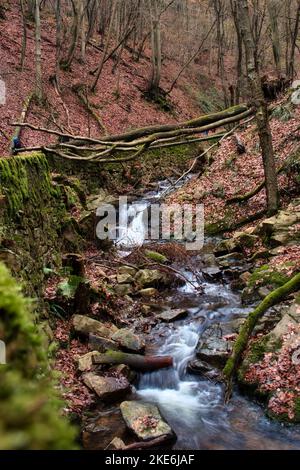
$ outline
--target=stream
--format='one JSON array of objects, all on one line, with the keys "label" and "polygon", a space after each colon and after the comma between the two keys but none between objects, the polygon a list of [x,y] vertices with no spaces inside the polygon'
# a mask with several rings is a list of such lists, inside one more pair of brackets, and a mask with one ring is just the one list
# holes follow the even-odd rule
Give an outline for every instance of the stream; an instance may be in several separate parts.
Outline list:
[{"label": "stream", "polygon": [[[209,282],[202,276],[200,268],[196,279],[195,274],[183,266],[174,266],[196,285],[201,285],[204,293],[200,294],[188,283],[181,287],[174,288],[166,292],[164,300],[165,305],[172,308],[188,309],[188,315],[182,320],[178,320],[172,323],[160,323],[153,328],[147,339],[149,354],[170,355],[174,358],[174,367],[140,375],[136,388],[137,396],[141,401],[155,403],[178,437],[172,449],[186,450],[215,449],[249,449],[267,450],[282,449],[300,449],[300,426],[289,427],[268,419],[265,415],[263,407],[251,401],[235,390],[232,399],[228,405],[223,404],[223,385],[200,375],[187,373],[187,363],[195,357],[195,351],[199,338],[208,326],[215,324],[223,324],[248,313],[249,309],[242,305],[239,292],[233,291],[226,279]],[[169,182],[160,182],[157,191],[145,194],[139,202],[139,210],[129,207],[128,211],[131,222],[128,232],[120,230],[119,246],[121,256],[126,255],[134,245],[143,241],[144,231],[142,220],[144,211],[152,201],[157,202],[162,194],[169,186]],[[211,242],[207,239],[206,244]]]}]

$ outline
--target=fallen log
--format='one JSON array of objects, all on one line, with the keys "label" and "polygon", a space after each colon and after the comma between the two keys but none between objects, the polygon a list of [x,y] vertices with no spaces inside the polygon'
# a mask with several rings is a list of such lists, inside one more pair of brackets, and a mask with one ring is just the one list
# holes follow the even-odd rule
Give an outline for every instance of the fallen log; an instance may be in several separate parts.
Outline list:
[{"label": "fallen log", "polygon": [[129,366],[133,369],[139,371],[152,371],[173,366],[173,358],[169,356],[145,356],[134,354],[125,353],[117,351],[110,350],[102,354],[98,354],[93,357],[93,363],[100,365],[108,364],[113,365],[124,364]]},{"label": "fallen log", "polygon": [[287,283],[273,291],[268,295],[265,298],[249,315],[241,327],[240,331],[234,345],[232,353],[227,362],[223,370],[223,374],[226,381],[226,385],[225,402],[230,399],[232,391],[232,381],[241,359],[243,353],[248,343],[248,341],[258,321],[268,309],[283,300],[290,294],[300,288],[300,272],[287,282]]}]

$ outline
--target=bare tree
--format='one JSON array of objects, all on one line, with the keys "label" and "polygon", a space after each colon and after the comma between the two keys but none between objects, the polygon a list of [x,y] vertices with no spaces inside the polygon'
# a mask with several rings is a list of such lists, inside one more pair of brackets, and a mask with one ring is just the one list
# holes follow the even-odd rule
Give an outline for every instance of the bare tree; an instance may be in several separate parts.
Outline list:
[{"label": "bare tree", "polygon": [[251,27],[249,9],[247,0],[237,0],[239,19],[246,55],[247,71],[252,94],[253,104],[256,110],[256,119],[262,153],[265,175],[268,213],[273,214],[278,210],[279,202],[279,197],[275,162],[272,138],[269,122],[267,105],[263,94],[260,76],[259,75],[256,62],[257,53],[251,31]]}]

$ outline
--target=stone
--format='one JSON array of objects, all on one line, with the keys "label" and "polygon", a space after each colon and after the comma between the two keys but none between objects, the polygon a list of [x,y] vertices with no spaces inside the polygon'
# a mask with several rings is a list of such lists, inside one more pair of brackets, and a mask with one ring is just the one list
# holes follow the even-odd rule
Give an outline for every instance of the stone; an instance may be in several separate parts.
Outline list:
[{"label": "stone", "polygon": [[157,315],[157,317],[165,322],[171,322],[176,320],[181,319],[187,316],[188,315],[188,311],[184,309],[168,309]]},{"label": "stone", "polygon": [[171,439],[174,435],[170,427],[163,419],[160,414],[159,410],[155,405],[138,401],[126,401],[121,403],[120,407],[123,418],[128,427],[137,437],[139,440],[146,441],[153,439],[167,436]]},{"label": "stone", "polygon": [[204,278],[209,281],[213,281],[222,279],[222,271],[217,267],[208,267],[202,269],[202,273]]},{"label": "stone", "polygon": [[235,252],[239,246],[238,240],[228,239],[227,240],[223,240],[217,244],[215,248],[214,249],[214,253],[217,254],[223,254]]},{"label": "stone", "polygon": [[222,378],[220,372],[212,367],[212,366],[203,361],[197,359],[193,359],[195,360],[190,361],[187,366],[187,371],[192,374],[202,375],[211,380],[221,381]]},{"label": "stone", "polygon": [[142,352],[145,348],[145,343],[143,339],[134,333],[129,329],[125,328],[121,329],[119,329],[112,337],[111,339],[117,343],[120,347],[126,350],[133,352]]},{"label": "stone", "polygon": [[220,325],[215,324],[209,327],[203,334],[200,338],[198,344],[196,348],[196,357],[205,362],[218,368],[224,367],[228,358],[231,353],[232,349],[232,342],[230,342],[224,338],[225,334]]},{"label": "stone", "polygon": [[78,369],[80,372],[84,372],[88,371],[92,368],[93,364],[93,357],[94,357],[99,353],[96,351],[92,351],[78,358],[77,365],[78,363]]},{"label": "stone", "polygon": [[230,253],[219,257],[217,258],[217,262],[219,266],[226,268],[233,266],[236,266],[237,262],[243,260],[243,258],[244,258],[242,254],[237,252],[233,252],[235,253]]},{"label": "stone", "polygon": [[210,267],[216,267],[217,265],[217,261],[216,256],[212,253],[207,253],[203,255],[202,256],[202,260],[205,265],[205,266]]},{"label": "stone", "polygon": [[127,379],[123,376],[117,377],[119,378],[105,376],[105,377],[97,375],[91,372],[89,372],[83,375],[83,380],[86,386],[96,393],[98,397],[102,400],[107,401],[115,401],[124,398],[130,391],[130,385]]},{"label": "stone", "polygon": [[109,368],[109,374],[112,375],[122,375],[131,383],[132,383],[136,380],[137,376],[137,374],[135,371],[131,370],[129,366],[124,364],[118,364],[120,365],[116,365]]},{"label": "stone", "polygon": [[126,445],[123,440],[117,437],[115,437],[108,445],[105,449],[106,450],[120,450],[126,447]]},{"label": "stone", "polygon": [[154,285],[157,285],[163,279],[163,275],[160,271],[156,270],[147,269],[143,269],[138,271],[135,276],[135,282],[141,287],[150,287]]},{"label": "stone", "polygon": [[158,295],[158,293],[157,289],[153,288],[146,288],[138,291],[138,294],[143,297],[148,298]]},{"label": "stone", "polygon": [[268,296],[271,292],[272,291],[265,286],[263,286],[258,289],[258,294],[261,299],[263,299]]},{"label": "stone", "polygon": [[125,296],[133,292],[132,286],[129,284],[119,284],[114,287],[114,289],[115,293],[120,296]]},{"label": "stone", "polygon": [[117,275],[117,280],[118,284],[132,284],[134,281],[134,279],[130,274],[126,273],[122,273]]},{"label": "stone", "polygon": [[109,338],[113,335],[117,328],[112,325],[109,327],[98,321],[87,316],[81,315],[74,315],[72,319],[72,326],[76,333],[87,335],[92,334],[100,336],[105,338]]},{"label": "stone", "polygon": [[253,234],[252,234],[245,232],[236,232],[233,236],[233,238],[232,239],[237,241],[238,242],[238,246],[243,247],[251,248],[254,247],[256,242],[258,241],[259,237]]},{"label": "stone", "polygon": [[119,267],[118,272],[120,274],[128,274],[133,277],[134,277],[137,271],[138,270],[133,267],[124,265],[124,266]]},{"label": "stone", "polygon": [[90,349],[97,351],[102,353],[107,351],[108,350],[117,350],[119,349],[118,344],[114,341],[112,339],[94,335],[90,334],[89,336],[89,340],[88,344]]},{"label": "stone", "polygon": [[95,419],[94,415],[93,413],[93,418],[88,421],[83,427],[82,437],[84,448],[87,450],[104,450],[113,440],[118,439],[123,440],[126,435],[127,429],[122,416],[120,409],[116,407],[103,412],[98,413]]}]

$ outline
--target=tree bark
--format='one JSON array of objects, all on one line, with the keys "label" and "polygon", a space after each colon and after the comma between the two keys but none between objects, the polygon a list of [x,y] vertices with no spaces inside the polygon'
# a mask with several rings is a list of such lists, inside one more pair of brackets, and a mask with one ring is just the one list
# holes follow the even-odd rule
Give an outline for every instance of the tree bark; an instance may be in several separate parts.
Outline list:
[{"label": "tree bark", "polygon": [[36,83],[36,91],[35,91],[38,101],[41,101],[43,97],[42,78],[42,65],[41,42],[41,35],[40,12],[40,7],[39,0],[35,0],[35,49]]},{"label": "tree bark", "polygon": [[110,350],[103,354],[99,354],[95,355],[93,359],[93,363],[98,364],[124,364],[129,366],[136,370],[141,371],[152,371],[173,366],[173,361],[172,357],[168,356],[144,356],[135,354],[131,354],[115,351]]}]

